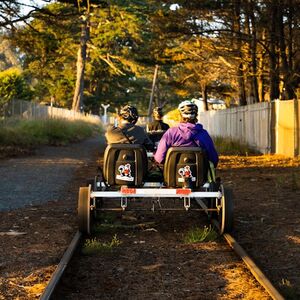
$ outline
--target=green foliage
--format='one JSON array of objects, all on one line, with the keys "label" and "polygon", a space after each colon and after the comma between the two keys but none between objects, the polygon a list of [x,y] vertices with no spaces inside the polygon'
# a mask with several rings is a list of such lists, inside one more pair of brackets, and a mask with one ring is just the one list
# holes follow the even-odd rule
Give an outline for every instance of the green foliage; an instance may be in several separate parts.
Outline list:
[{"label": "green foliage", "polygon": [[50,98],[54,97],[56,104],[61,107],[70,107],[71,105],[76,76],[76,58],[78,47],[76,43],[79,39],[80,28],[78,16],[75,8],[67,5],[55,3],[49,5],[45,8],[48,12],[47,18],[41,13],[36,13],[29,27],[22,27],[11,36],[12,44],[19,49],[21,53],[25,54],[23,60],[23,67],[26,73],[31,78],[31,82],[37,100],[45,103],[50,102]]},{"label": "green foliage", "polygon": [[82,249],[82,253],[85,255],[93,255],[99,253],[108,252],[112,251],[115,247],[119,246],[122,242],[118,239],[116,234],[115,234],[110,242],[101,242],[96,239],[97,238],[91,239],[87,239]]},{"label": "green foliage", "polygon": [[0,72],[0,106],[1,106],[13,99],[19,99],[26,100],[30,98],[31,96],[31,92],[27,84],[23,75],[19,69],[15,68],[11,68],[4,71]]},{"label": "green foliage", "polygon": [[216,231],[210,226],[208,227],[204,226],[204,228],[201,228],[197,227],[192,229],[187,232],[186,236],[184,236],[184,243],[188,244],[195,243],[203,242],[214,241],[218,238],[218,235]]},{"label": "green foliage", "polygon": [[[91,1],[90,12],[85,1],[62,0],[45,6],[42,10],[32,15],[30,25],[17,28],[11,36],[11,41],[23,62],[22,66],[31,79],[37,101],[49,102],[51,96],[59,106],[71,107],[76,77],[76,63],[80,42],[82,19],[88,20],[91,37],[87,44],[87,58],[85,64],[85,110],[98,112],[101,103],[109,103],[115,108],[126,103],[131,103],[137,106],[142,114],[146,114],[150,97],[154,68],[155,64],[159,65],[159,73],[154,98],[154,104],[159,105],[168,103],[168,109],[173,108],[174,104],[188,97],[199,97],[200,93],[226,98],[228,103],[241,101],[239,96],[252,97],[260,86],[262,102],[273,93],[270,83],[276,84],[279,90],[279,82],[296,89],[299,85],[297,74],[299,58],[290,54],[299,52],[300,45],[297,33],[297,25],[300,19],[293,7],[293,2],[281,1],[279,10],[272,1],[263,1],[258,3],[246,1],[177,1],[177,9],[169,9],[175,3],[171,1],[141,1],[133,0]],[[272,19],[277,25],[274,33],[272,27],[266,20],[278,9],[278,20]],[[270,63],[273,57],[275,61],[271,67]]]},{"label": "green foliage", "polygon": [[170,111],[165,115],[166,119],[174,121],[179,122],[181,118],[179,110],[177,108],[175,109],[171,111]]},{"label": "green foliage", "polygon": [[34,147],[40,145],[64,145],[71,142],[75,142],[92,135],[94,131],[93,126],[88,123],[81,121],[71,121],[56,119],[52,119],[48,120],[17,120],[7,123],[1,124],[0,131],[0,146]]}]

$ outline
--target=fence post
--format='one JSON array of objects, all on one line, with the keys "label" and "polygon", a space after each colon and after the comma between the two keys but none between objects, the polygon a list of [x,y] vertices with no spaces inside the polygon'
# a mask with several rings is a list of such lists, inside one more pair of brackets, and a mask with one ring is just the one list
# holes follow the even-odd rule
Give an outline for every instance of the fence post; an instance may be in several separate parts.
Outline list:
[{"label": "fence post", "polygon": [[299,105],[299,101],[298,99],[294,99],[294,157],[300,155],[300,122],[299,109],[300,109]]},{"label": "fence post", "polygon": [[271,100],[273,101],[270,101],[271,108],[270,109],[270,128],[269,126],[270,134],[270,147],[271,145],[270,153],[274,154],[275,152],[276,154],[276,121],[275,108],[275,104],[276,106],[275,100]]},{"label": "fence post", "polygon": [[268,136],[267,148],[268,146],[267,151],[267,153],[270,154],[272,153],[272,103],[270,102],[267,107],[268,111],[267,110],[268,114],[268,119],[269,129],[267,137]]}]

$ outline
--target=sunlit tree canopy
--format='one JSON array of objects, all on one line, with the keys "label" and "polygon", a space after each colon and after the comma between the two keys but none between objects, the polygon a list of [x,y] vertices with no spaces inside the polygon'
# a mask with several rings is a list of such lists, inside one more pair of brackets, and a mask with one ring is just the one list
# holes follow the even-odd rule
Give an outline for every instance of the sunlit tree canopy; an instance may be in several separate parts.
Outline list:
[{"label": "sunlit tree canopy", "polygon": [[[0,54],[3,58],[3,62],[0,66],[2,70],[18,65],[23,71],[36,101],[46,102],[54,97],[57,105],[75,109],[82,105],[87,109],[98,113],[102,103],[114,103],[115,108],[126,103],[136,104],[143,113],[147,112],[151,91],[154,97],[154,104],[174,107],[180,100],[193,97],[207,99],[211,97],[223,99],[229,105],[243,105],[275,99],[291,99],[299,96],[300,70],[300,37],[299,33],[300,11],[296,0],[240,1],[167,1],[148,0],[138,1],[123,1],[69,0],[36,2],[7,0],[0,3],[0,25],[2,29]],[[154,92],[152,88],[154,70],[158,64],[158,74]]]}]

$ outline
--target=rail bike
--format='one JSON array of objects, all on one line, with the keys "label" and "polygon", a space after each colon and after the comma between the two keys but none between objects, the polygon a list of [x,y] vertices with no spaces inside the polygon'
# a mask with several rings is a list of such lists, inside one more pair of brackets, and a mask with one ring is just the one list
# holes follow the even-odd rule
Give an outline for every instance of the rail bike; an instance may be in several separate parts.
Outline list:
[{"label": "rail bike", "polygon": [[[81,232],[87,234],[91,234],[93,219],[100,213],[106,211],[118,211],[137,210],[168,211],[181,210],[185,211],[196,210],[206,213],[209,221],[217,227],[219,234],[231,231],[233,226],[233,202],[231,190],[225,188],[219,178],[215,179],[213,175],[204,151],[198,147],[172,147],[168,150],[163,168],[159,168],[157,172],[152,172],[153,166],[153,153],[147,151],[141,144],[109,144],[105,150],[103,167],[87,185],[79,188],[78,209],[78,225]],[[134,205],[137,201],[140,205]],[[172,205],[176,202],[176,206]]]}]

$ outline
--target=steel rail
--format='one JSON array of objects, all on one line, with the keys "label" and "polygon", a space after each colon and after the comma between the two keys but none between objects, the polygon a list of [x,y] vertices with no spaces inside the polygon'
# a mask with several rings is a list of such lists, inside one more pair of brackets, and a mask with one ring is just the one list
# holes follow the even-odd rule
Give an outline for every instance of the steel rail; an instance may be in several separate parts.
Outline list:
[{"label": "steel rail", "polygon": [[56,269],[52,275],[50,280],[46,288],[41,296],[40,300],[49,300],[51,297],[63,274],[77,247],[81,238],[82,234],[78,231],[77,231],[68,247]]},{"label": "steel rail", "polygon": [[224,232],[223,236],[226,241],[229,245],[244,262],[247,266],[250,271],[259,283],[262,287],[263,286],[270,296],[275,300],[284,300],[284,298],[277,290],[272,284],[269,280],[258,267],[255,263],[249,256],[246,252],[230,234]]},{"label": "steel rail", "polygon": [[[225,240],[229,245],[235,252],[245,263],[249,270],[259,283],[267,292],[271,296],[273,300],[284,300],[284,298],[272,284],[246,252],[232,236],[228,233],[224,233],[223,236]],[[52,295],[60,280],[62,276],[78,245],[82,235],[79,231],[77,231],[62,258],[51,278],[40,299],[43,300],[50,300]],[[212,222],[217,226],[218,226],[217,222]]]}]

